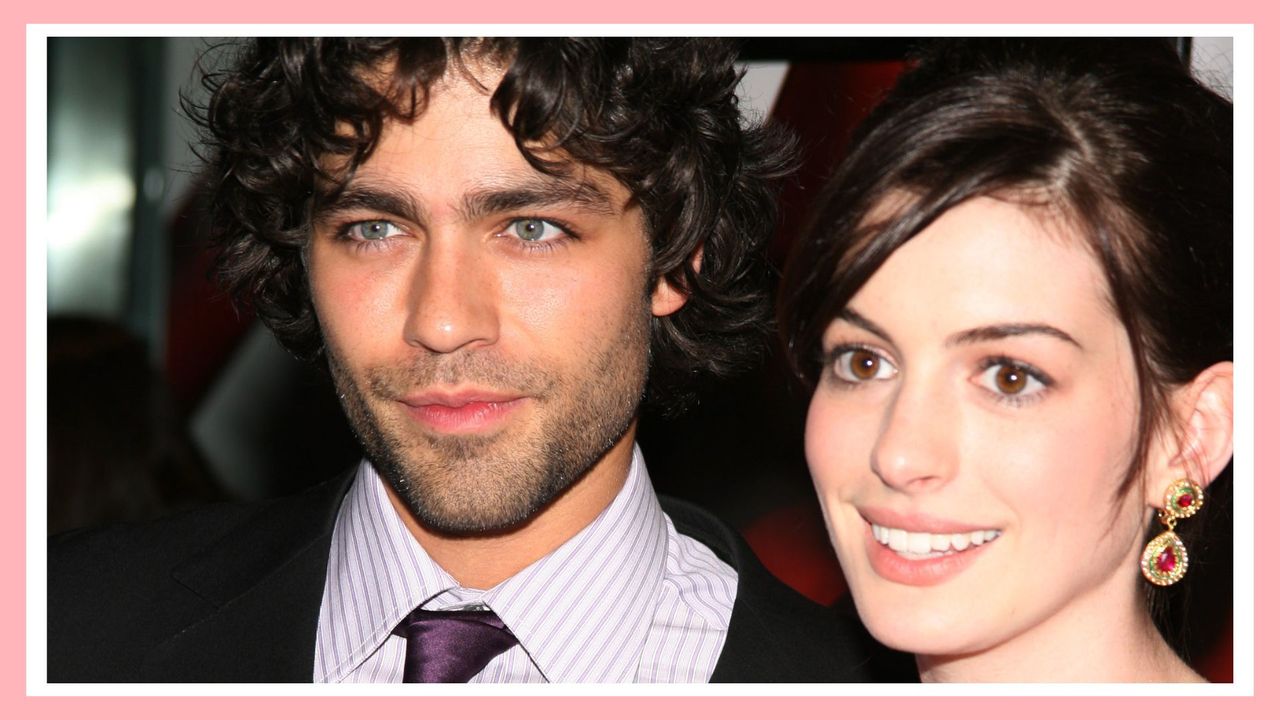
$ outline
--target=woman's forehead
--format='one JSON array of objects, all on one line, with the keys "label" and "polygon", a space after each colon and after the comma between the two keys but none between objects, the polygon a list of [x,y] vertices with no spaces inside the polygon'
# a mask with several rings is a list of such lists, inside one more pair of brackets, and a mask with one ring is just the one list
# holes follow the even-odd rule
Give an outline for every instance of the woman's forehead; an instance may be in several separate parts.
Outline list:
[{"label": "woman's forehead", "polygon": [[919,314],[937,324],[1007,322],[1011,315],[1075,318],[1083,322],[1097,315],[1115,323],[1103,268],[1077,229],[1044,207],[980,196],[956,206],[894,251],[850,300],[860,313]]}]

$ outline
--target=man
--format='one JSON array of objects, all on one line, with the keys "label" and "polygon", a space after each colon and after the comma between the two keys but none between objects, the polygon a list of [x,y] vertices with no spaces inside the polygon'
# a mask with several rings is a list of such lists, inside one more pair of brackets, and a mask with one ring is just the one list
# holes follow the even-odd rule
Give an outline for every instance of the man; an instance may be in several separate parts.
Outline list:
[{"label": "man", "polygon": [[855,681],[863,657],[847,625],[774,581],[732,532],[697,508],[655,497],[635,437],[637,405],[645,391],[670,399],[694,373],[729,373],[752,348],[764,309],[754,254],[771,228],[774,202],[767,184],[785,168],[787,146],[775,135],[740,125],[731,49],[717,40],[397,40],[285,39],[247,45],[236,68],[218,79],[205,118],[214,188],[212,210],[223,270],[290,351],[325,361],[367,458],[357,470],[301,496],[254,508],[219,508],[148,526],[68,537],[50,546],[50,680],[612,682]]}]

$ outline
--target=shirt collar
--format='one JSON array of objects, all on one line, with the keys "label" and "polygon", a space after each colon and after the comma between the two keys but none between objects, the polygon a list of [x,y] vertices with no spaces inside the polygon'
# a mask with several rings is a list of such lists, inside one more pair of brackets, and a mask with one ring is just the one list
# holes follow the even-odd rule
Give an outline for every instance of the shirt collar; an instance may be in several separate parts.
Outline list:
[{"label": "shirt collar", "polygon": [[457,586],[456,581],[430,559],[400,520],[386,495],[382,482],[371,464],[365,459],[358,467],[352,487],[344,499],[337,518],[327,574],[324,605],[330,617],[321,619],[321,628],[328,626],[341,650],[333,661],[337,666],[320,668],[323,681],[331,681],[345,677],[374,653],[385,641],[399,622],[426,599]]},{"label": "shirt collar", "polygon": [[655,612],[667,553],[667,526],[640,452],[636,446],[625,484],[617,496],[594,521],[551,553],[485,593],[485,601],[506,623],[550,682],[620,683],[633,681]]},{"label": "shirt collar", "polygon": [[[633,679],[656,608],[668,542],[666,523],[638,446],[633,448],[631,466],[621,491],[594,521],[552,552],[478,597],[502,618],[549,682],[623,683]],[[398,517],[374,468],[363,460],[335,527],[335,549],[340,554],[331,559],[331,574],[362,577],[368,608],[343,620],[360,639],[352,656],[327,675],[344,676],[383,643],[402,618],[427,600],[451,590],[461,590],[456,581],[427,555]]]}]

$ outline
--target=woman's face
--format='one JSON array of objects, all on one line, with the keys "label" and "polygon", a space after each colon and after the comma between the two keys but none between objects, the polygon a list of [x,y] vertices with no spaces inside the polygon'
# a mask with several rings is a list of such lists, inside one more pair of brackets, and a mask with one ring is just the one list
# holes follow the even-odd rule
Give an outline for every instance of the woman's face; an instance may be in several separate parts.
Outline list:
[{"label": "woman's face", "polygon": [[1083,613],[1116,612],[1115,602],[1135,603],[1144,511],[1138,483],[1116,500],[1137,439],[1138,398],[1136,372],[1127,335],[1112,309],[1100,266],[1074,231],[1024,206],[983,198],[957,206],[895,252],[845,307],[823,336],[824,369],[807,417],[806,452],[836,549],[862,619],[874,635],[889,646],[933,657],[968,654],[1035,637],[1045,638]]}]

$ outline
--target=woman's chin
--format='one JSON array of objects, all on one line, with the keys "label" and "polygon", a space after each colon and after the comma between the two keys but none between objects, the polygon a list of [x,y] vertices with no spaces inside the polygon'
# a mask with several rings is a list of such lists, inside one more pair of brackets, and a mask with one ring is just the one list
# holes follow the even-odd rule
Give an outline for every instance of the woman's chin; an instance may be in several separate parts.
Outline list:
[{"label": "woman's chin", "polygon": [[985,646],[980,636],[984,634],[981,611],[964,592],[950,593],[936,586],[922,588],[895,584],[873,575],[869,577],[849,577],[855,605],[862,622],[875,639],[889,648],[918,655],[935,656],[955,656],[979,651]]},{"label": "woman's chin", "polygon": [[938,622],[938,618],[931,618],[931,623],[913,623],[913,618],[884,618],[871,613],[864,614],[860,613],[863,623],[874,638],[887,647],[919,656],[950,656],[974,652],[973,645],[965,637],[958,635],[965,629],[948,622]]}]

